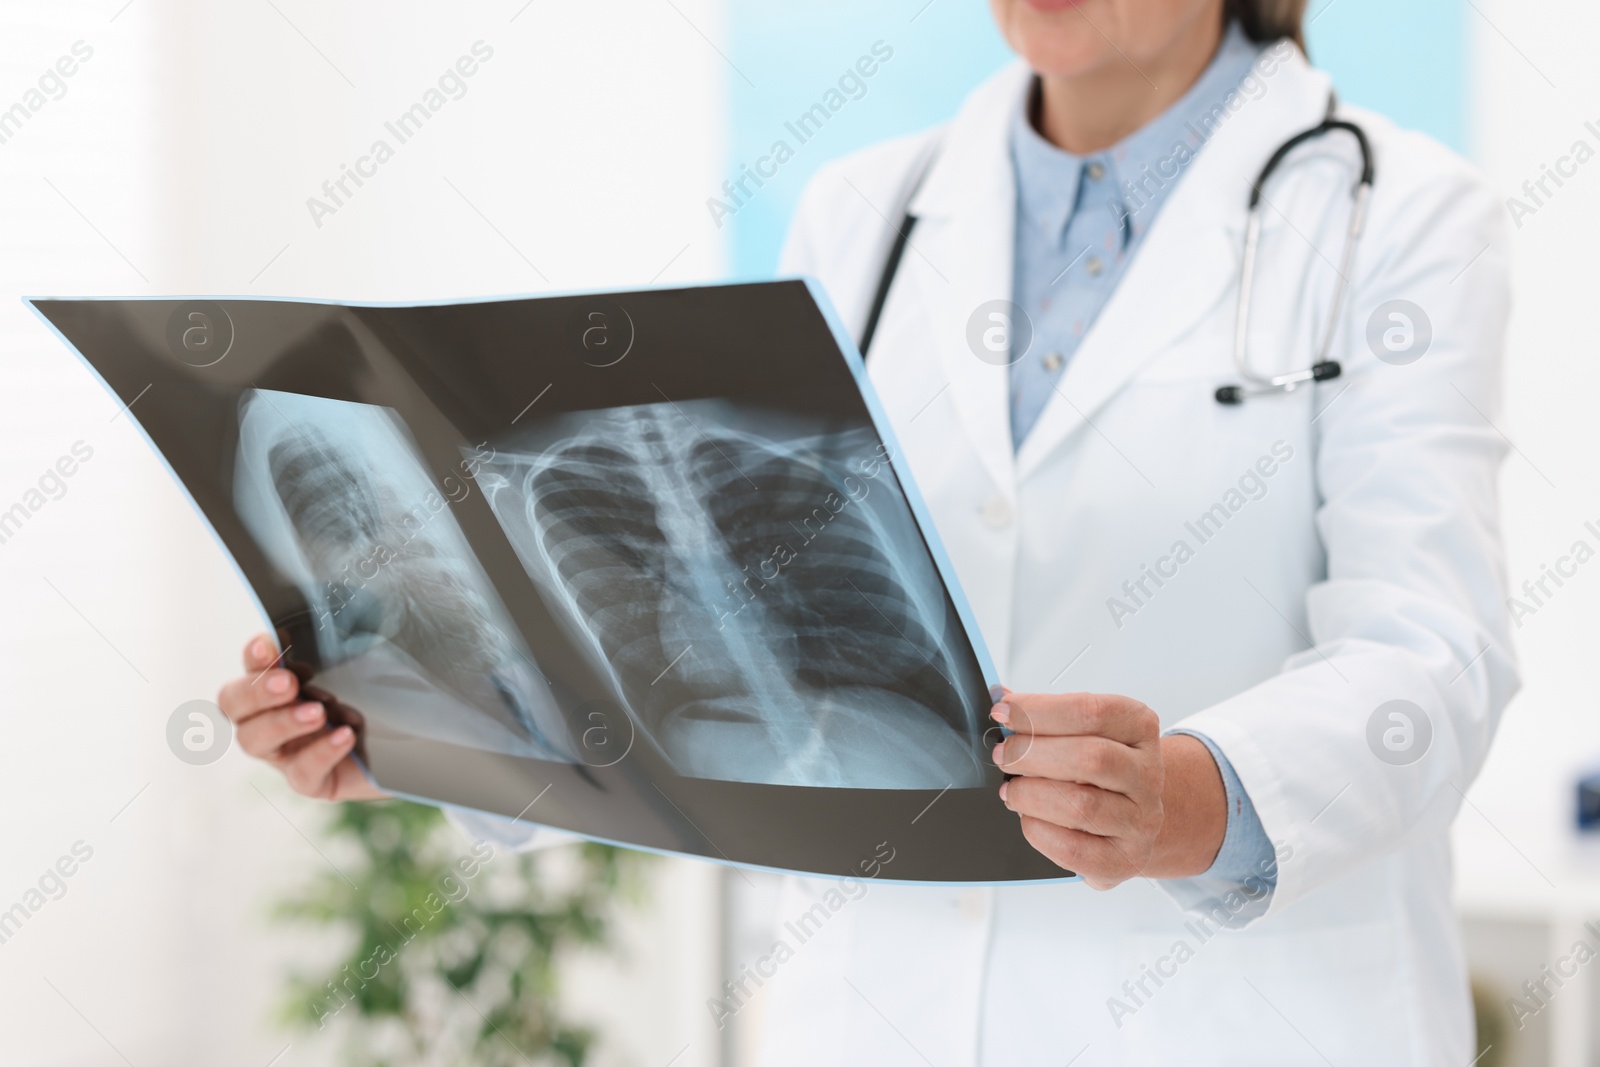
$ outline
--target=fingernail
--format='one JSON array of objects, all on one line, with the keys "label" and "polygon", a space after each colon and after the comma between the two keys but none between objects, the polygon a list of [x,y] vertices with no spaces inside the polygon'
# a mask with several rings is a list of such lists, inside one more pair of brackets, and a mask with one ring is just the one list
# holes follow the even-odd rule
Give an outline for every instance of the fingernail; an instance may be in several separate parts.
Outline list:
[{"label": "fingernail", "polygon": [[332,743],[336,746],[341,747],[350,743],[353,739],[353,730],[348,726],[341,726],[330,735]]},{"label": "fingernail", "polygon": [[1007,795],[1009,780],[1008,780],[999,787],[999,796],[1004,803],[1007,799]]},{"label": "fingernail", "polygon": [[1010,706],[1005,703],[998,703],[991,709],[991,717],[997,722],[1004,724],[1009,723],[1010,717]]},{"label": "fingernail", "polygon": [[996,744],[992,752],[992,760],[997,766],[1002,763],[1004,754],[1004,742]]},{"label": "fingernail", "polygon": [[273,671],[267,678],[267,690],[277,693],[285,693],[290,690],[292,677],[288,671]]},{"label": "fingernail", "polygon": [[299,706],[294,713],[295,719],[303,723],[310,723],[316,721],[321,717],[323,710],[321,705],[316,703],[309,703]]},{"label": "fingernail", "polygon": [[251,651],[253,656],[260,658],[267,654],[268,648],[265,638],[258,638],[252,644]]}]

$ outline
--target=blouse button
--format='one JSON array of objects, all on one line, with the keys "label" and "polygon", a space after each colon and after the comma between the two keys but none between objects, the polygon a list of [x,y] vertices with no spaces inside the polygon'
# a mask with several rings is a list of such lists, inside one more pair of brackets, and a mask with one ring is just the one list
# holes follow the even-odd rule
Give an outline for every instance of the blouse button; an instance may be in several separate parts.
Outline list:
[{"label": "blouse button", "polygon": [[1061,353],[1055,351],[1051,351],[1043,358],[1043,366],[1046,371],[1053,374],[1059,372],[1064,364],[1064,358]]}]

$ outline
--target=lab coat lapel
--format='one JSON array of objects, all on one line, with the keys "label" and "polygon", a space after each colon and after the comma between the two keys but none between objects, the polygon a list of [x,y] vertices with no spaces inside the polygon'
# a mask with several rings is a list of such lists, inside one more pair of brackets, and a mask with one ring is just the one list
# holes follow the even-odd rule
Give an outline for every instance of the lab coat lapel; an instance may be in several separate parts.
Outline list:
[{"label": "lab coat lapel", "polygon": [[1070,435],[1086,424],[1093,430],[1096,412],[1155,357],[1185,336],[1236,291],[1249,187],[1265,160],[1285,139],[1321,120],[1328,96],[1328,80],[1296,54],[1265,81],[1268,89],[1260,98],[1243,102],[1195,156],[1156,219],[1128,270],[1075,354],[1016,458],[1016,478],[1025,479]]},{"label": "lab coat lapel", "polygon": [[965,432],[996,486],[1009,498],[1014,495],[1013,451],[1009,432],[1008,368],[978,359],[969,341],[969,327],[975,317],[988,328],[987,304],[1012,298],[1015,186],[1007,139],[1008,109],[1018,105],[1032,73],[1018,62],[979,88],[944,132],[938,151],[910,209],[919,218],[902,262],[902,271],[913,285],[923,313],[933,328],[935,370],[945,381]]}]

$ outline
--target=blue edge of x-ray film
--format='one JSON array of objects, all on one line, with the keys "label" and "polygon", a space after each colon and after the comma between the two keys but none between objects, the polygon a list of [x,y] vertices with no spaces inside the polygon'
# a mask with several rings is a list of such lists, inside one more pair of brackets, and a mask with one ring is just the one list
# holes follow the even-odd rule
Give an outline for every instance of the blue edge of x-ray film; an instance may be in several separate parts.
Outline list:
[{"label": "blue edge of x-ray film", "polygon": [[[965,630],[992,697],[999,699],[999,675],[916,485],[890,423],[868,378],[865,362],[819,282],[808,277],[799,279],[808,287],[850,369],[877,433],[891,451],[890,461],[908,503]],[[187,300],[287,302],[372,308],[399,308],[472,304],[587,295],[613,295],[616,290],[577,290],[444,300],[369,302],[299,297],[161,295],[157,296],[26,296],[22,298],[42,323],[77,357],[111,397],[121,405],[121,399],[92,364],[37,307],[37,300],[109,301]],[[238,562],[130,407],[124,410],[210,534],[255,605],[257,613],[270,633],[275,627]],[[724,866],[816,878],[833,878],[812,872],[729,861],[715,857],[644,846],[548,826],[559,833],[635,851],[707,861]],[[982,886],[1008,884],[1004,882],[914,881],[879,876],[876,881],[907,885]],[[693,288],[723,287],[730,283],[717,282],[690,286],[671,284],[636,287],[628,291],[662,291]],[[391,796],[430,806],[439,806],[437,800],[389,790]],[[1081,881],[1079,874],[1056,879],[1029,880],[1028,885]],[[364,775],[377,787],[366,765],[356,758]],[[482,813],[512,823],[519,821],[491,812]]]}]

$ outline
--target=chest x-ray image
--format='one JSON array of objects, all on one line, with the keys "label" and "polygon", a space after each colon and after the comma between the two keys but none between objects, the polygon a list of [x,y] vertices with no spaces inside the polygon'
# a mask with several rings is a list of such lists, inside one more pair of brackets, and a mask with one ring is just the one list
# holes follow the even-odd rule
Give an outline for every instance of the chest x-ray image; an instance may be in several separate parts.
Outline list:
[{"label": "chest x-ray image", "polygon": [[963,695],[971,682],[955,654],[959,625],[897,490],[879,438],[867,429],[778,439],[735,426],[739,423],[781,424],[781,417],[706,400],[656,403],[562,416],[498,449],[477,478],[524,564],[599,668],[609,676],[640,727],[683,775],[782,785],[875,788],[941,788],[982,782],[974,742],[982,730]]},{"label": "chest x-ray image", "polygon": [[813,282],[798,281],[407,305],[228,299],[48,299],[33,304],[159,452],[232,561],[301,687],[356,733],[353,759],[385,793],[566,830],[598,841],[788,871],[843,877],[890,844],[896,881],[1057,880],[1063,873],[1029,846],[995,792],[1004,777],[989,758],[1000,731],[987,717],[999,679],[855,349]]}]

